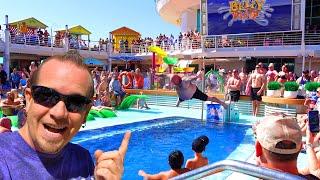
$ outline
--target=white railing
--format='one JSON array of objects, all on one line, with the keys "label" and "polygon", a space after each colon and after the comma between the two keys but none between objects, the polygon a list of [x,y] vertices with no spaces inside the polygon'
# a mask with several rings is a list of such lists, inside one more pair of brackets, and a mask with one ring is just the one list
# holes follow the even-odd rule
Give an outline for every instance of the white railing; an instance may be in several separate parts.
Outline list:
[{"label": "white railing", "polygon": [[[261,33],[244,34],[230,35],[205,36],[202,40],[204,48],[218,48],[239,47],[253,47],[262,46],[266,47],[271,46],[284,46],[301,45],[302,37],[302,31],[292,31],[290,32],[283,32]],[[309,34],[305,34],[305,45],[320,45],[320,34],[311,34],[307,33]]]},{"label": "white railing", "polygon": [[169,42],[165,43],[163,42],[159,43],[155,41],[153,42],[149,42],[145,43],[135,44],[131,46],[131,52],[134,53],[147,53],[149,52],[148,48],[153,45],[157,46],[161,48],[166,51],[177,51],[175,50],[183,51],[188,50],[201,49],[201,38],[196,38],[192,39],[184,39],[180,41]]},{"label": "white railing", "polygon": [[317,33],[309,33],[305,34],[305,44],[308,45],[320,45],[320,31],[319,33],[315,34]]},{"label": "white railing", "polygon": [[[180,40],[172,40],[157,42],[159,41],[149,41],[127,45],[122,45],[117,49],[113,48],[110,42],[93,41],[69,39],[61,38],[53,36],[45,37],[44,36],[40,37],[36,34],[33,35],[17,34],[10,33],[10,42],[13,44],[19,44],[35,46],[62,48],[66,47],[68,42],[69,49],[74,49],[103,52],[107,52],[108,46],[112,53],[116,54],[119,53],[149,53],[148,47],[152,45],[156,45],[169,52],[176,51],[185,51],[199,49],[235,48],[236,47],[260,47],[283,46],[301,45],[302,35],[301,31],[288,31],[286,32],[253,33],[247,34],[217,35],[211,36],[206,36],[195,38],[184,38]],[[307,33],[305,36],[305,45],[320,45],[320,33]]]},{"label": "white railing", "polygon": [[239,47],[245,47],[268,46],[281,46],[300,45],[301,43],[302,35],[301,31],[294,31],[292,32],[285,32],[263,33],[242,34],[230,35],[224,35],[210,36],[206,36],[203,38],[204,48],[216,48]]},{"label": "white railing", "polygon": [[[267,168],[258,166],[244,162],[233,160],[223,160],[218,162],[217,162],[188,172],[173,178],[171,179],[174,180],[189,180],[200,179],[216,173],[218,173],[222,171],[227,170],[244,174],[254,177],[264,179],[273,180],[271,179],[292,180],[301,180],[305,178],[300,177],[300,176]],[[212,179],[214,179],[213,176]]]}]

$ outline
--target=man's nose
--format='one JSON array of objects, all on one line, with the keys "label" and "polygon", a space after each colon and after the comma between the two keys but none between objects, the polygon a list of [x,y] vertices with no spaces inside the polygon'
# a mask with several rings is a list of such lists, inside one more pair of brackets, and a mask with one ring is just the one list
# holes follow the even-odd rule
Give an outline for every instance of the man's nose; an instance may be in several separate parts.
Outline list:
[{"label": "man's nose", "polygon": [[63,101],[59,101],[56,105],[51,108],[50,109],[50,116],[54,117],[54,119],[62,119],[67,118],[68,114],[68,111],[64,102]]}]

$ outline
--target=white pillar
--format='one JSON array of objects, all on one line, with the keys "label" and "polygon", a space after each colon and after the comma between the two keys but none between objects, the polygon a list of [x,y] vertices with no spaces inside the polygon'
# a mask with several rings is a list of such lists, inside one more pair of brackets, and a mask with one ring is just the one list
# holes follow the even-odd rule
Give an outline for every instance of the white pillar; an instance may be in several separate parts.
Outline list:
[{"label": "white pillar", "polygon": [[190,9],[187,10],[181,14],[181,30],[183,33],[187,32],[191,30],[193,31],[196,30],[197,26],[197,12],[194,10],[188,10]]},{"label": "white pillar", "polygon": [[65,25],[65,35],[64,40],[65,38],[65,44],[64,44],[66,52],[69,51],[69,40],[68,36],[69,34],[68,29],[68,25]]},{"label": "white pillar", "polygon": [[9,77],[10,73],[10,44],[10,33],[8,19],[8,15],[6,15],[5,18],[5,27],[6,25],[5,32],[5,38],[4,55],[3,68],[6,73],[7,73],[7,77]]},{"label": "white pillar", "polygon": [[300,27],[300,28],[302,32],[301,46],[302,62],[302,71],[304,71],[305,67],[305,55],[306,57],[305,50],[305,14],[306,0],[301,0],[301,6],[300,4],[301,10]]}]

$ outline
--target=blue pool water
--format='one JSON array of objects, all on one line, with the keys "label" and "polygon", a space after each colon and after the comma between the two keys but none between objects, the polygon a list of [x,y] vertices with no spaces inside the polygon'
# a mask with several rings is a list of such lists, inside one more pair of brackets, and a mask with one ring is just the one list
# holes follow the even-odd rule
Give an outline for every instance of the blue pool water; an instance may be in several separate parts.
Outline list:
[{"label": "blue pool water", "polygon": [[115,126],[79,132],[77,135],[72,141],[81,145],[89,150],[92,156],[96,149],[100,149],[107,151],[118,149],[124,133],[127,130],[131,130],[132,134],[125,160],[125,171],[123,179],[143,179],[138,176],[138,172],[141,168],[146,172],[151,174],[170,169],[167,159],[169,153],[173,150],[177,149],[182,151],[185,157],[185,161],[189,158],[193,157],[193,152],[191,146],[193,139],[201,135],[206,135],[209,137],[210,141],[206,149],[205,154],[208,158],[210,163],[225,159],[243,142],[253,144],[252,135],[247,133],[250,126],[233,124],[207,124],[199,120],[179,117],[172,117],[168,118],[165,118],[129,124]]}]

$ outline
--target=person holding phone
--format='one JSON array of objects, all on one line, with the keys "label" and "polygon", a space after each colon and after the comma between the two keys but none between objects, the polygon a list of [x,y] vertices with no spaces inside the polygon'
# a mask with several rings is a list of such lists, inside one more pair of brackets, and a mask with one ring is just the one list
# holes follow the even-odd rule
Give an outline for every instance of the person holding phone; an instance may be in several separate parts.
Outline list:
[{"label": "person holding phone", "polygon": [[26,107],[26,121],[23,127],[16,132],[0,134],[0,152],[2,156],[0,160],[0,179],[64,179],[85,178],[89,179],[93,178],[98,179],[121,179],[124,170],[123,163],[130,137],[130,132],[126,133],[118,150],[110,152],[104,152],[98,149],[95,153],[96,162],[95,165],[89,151],[76,144],[69,142],[77,133],[81,127],[86,121],[86,117],[92,105],[92,98],[94,93],[93,86],[93,82],[90,73],[81,56],[76,53],[70,52],[62,56],[54,56],[49,58],[42,63],[39,68],[35,70],[31,78],[31,87],[25,89]]},{"label": "person holding phone", "polygon": [[311,110],[313,111],[309,111],[308,114],[308,124],[310,132],[314,133],[318,133],[319,131],[319,111],[315,110]]},{"label": "person holding phone", "polygon": [[318,178],[320,178],[320,153],[315,151],[316,146],[315,145],[316,143],[317,145],[320,139],[320,134],[311,132],[309,126],[306,131],[306,145],[305,145],[307,156],[308,163],[308,167],[304,168],[299,170],[300,173],[305,175],[308,174],[312,174]]}]

